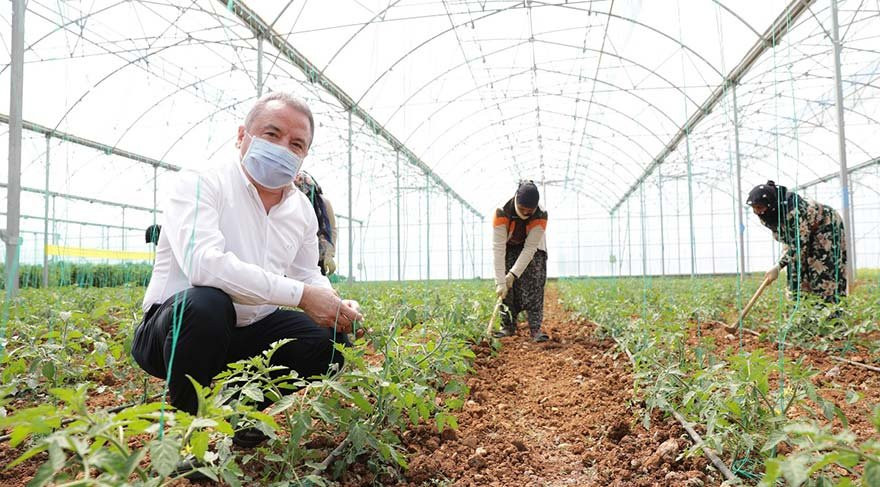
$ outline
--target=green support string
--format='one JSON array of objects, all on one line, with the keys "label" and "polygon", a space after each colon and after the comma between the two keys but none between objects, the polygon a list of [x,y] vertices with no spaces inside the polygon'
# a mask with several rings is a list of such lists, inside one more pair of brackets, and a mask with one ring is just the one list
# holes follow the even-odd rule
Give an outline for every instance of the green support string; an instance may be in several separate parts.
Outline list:
[{"label": "green support string", "polygon": [[[162,440],[164,436],[165,412],[166,398],[172,373],[177,344],[182,323],[183,315],[186,305],[187,290],[174,296],[176,297],[173,305],[172,322],[172,339],[171,350],[167,370],[166,380],[163,389],[160,410],[159,433],[159,439]],[[195,243],[195,229],[197,228],[198,212],[200,201],[200,194],[201,178],[199,177],[196,188],[195,201],[195,211],[192,223],[192,229],[184,256],[183,266],[187,268],[187,275],[191,274],[193,262],[192,256]]]}]

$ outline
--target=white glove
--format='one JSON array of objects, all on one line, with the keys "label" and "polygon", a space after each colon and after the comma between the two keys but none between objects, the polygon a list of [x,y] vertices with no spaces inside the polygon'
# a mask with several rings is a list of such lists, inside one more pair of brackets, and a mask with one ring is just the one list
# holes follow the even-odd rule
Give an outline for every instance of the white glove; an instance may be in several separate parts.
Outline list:
[{"label": "white glove", "polygon": [[326,277],[334,274],[336,269],[336,263],[332,257],[325,257],[323,264]]},{"label": "white glove", "polygon": [[781,272],[781,268],[778,264],[765,273],[765,279],[770,283],[774,282],[779,276],[780,270]]},{"label": "white glove", "polygon": [[496,284],[496,295],[498,298],[503,300],[506,297],[508,290],[507,286],[503,283],[499,284]]},{"label": "white glove", "polygon": [[512,288],[514,282],[517,276],[515,276],[512,272],[508,272],[506,276],[505,277],[505,282],[506,286],[508,289]]}]

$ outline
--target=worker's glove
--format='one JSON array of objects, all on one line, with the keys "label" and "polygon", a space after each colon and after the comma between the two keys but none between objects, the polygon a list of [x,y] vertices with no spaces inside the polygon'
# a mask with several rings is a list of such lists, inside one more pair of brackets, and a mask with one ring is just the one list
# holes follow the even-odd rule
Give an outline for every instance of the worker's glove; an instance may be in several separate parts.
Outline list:
[{"label": "worker's glove", "polygon": [[765,280],[771,283],[778,279],[781,268],[778,264],[765,273]]},{"label": "worker's glove", "polygon": [[498,298],[503,300],[506,296],[508,291],[506,284],[502,283],[498,283],[500,284],[496,284],[496,295]]},{"label": "worker's glove", "polygon": [[506,286],[508,289],[512,288],[514,282],[517,276],[511,272],[508,272],[506,276],[505,277],[505,282]]},{"label": "worker's glove", "polygon": [[336,268],[336,264],[333,257],[325,257],[323,263],[323,268],[325,276],[329,276],[335,273]]}]

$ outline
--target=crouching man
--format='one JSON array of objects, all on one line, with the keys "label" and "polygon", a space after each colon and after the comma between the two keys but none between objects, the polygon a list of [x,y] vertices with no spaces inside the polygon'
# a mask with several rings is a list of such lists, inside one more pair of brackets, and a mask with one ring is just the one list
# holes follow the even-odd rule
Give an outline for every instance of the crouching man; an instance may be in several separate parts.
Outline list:
[{"label": "crouching man", "polygon": [[[326,373],[342,363],[342,356],[334,350],[334,342],[344,342],[355,321],[362,319],[357,302],[340,299],[318,267],[317,221],[308,198],[292,185],[313,140],[315,121],[307,104],[284,93],[271,93],[258,100],[237,131],[237,155],[218,167],[198,173],[179,173],[164,207],[165,220],[157,247],[152,276],[143,301],[144,320],[136,328],[131,355],[146,372],[168,381],[171,405],[194,415],[197,411],[197,397],[187,375],[206,387],[228,364],[260,354],[275,341],[292,338],[273,355],[273,363],[291,368],[304,378]],[[266,439],[256,428],[236,432],[234,444],[250,448]],[[278,306],[298,307],[301,311],[283,310]]]}]

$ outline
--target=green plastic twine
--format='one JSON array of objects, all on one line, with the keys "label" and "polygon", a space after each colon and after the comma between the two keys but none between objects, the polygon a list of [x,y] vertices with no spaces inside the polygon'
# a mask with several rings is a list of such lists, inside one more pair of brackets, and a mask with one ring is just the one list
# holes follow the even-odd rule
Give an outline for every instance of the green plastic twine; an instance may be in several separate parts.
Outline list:
[{"label": "green plastic twine", "polygon": [[[786,228],[783,241],[789,240],[794,237],[795,252],[796,262],[792,262],[790,250],[792,243],[788,243],[788,251],[786,252],[789,256],[788,273],[789,283],[793,270],[796,281],[795,285],[796,297],[795,305],[788,317],[787,322],[783,323],[778,336],[779,358],[779,371],[780,375],[779,386],[779,414],[782,415],[785,404],[784,392],[785,384],[784,356],[786,335],[793,323],[794,318],[801,307],[802,297],[802,254],[800,228],[801,207],[806,208],[806,201],[795,193],[791,198],[793,203],[794,215],[794,228]],[[794,131],[795,150],[794,154],[797,159],[799,152],[798,119],[794,96],[792,96],[792,124]],[[778,148],[779,140],[777,131],[776,139],[777,151],[777,171],[779,171],[779,152]],[[786,32],[791,30],[791,19],[789,14],[786,20]],[[774,67],[778,66],[776,62],[776,40],[774,37],[774,47],[773,51]],[[795,187],[797,187],[799,162],[795,166]],[[787,44],[789,59],[791,56],[791,41],[789,37]],[[774,101],[774,106],[778,119],[778,95]],[[789,75],[792,93],[795,92],[793,77]],[[779,211],[778,220],[783,221],[783,214]],[[776,83],[776,72],[774,68],[774,86]],[[777,191],[777,200],[781,199]],[[789,64],[789,72],[792,66]],[[791,268],[795,265],[796,269]]]},{"label": "green plastic twine", "polygon": [[[159,439],[162,440],[164,436],[165,410],[165,404],[172,372],[177,343],[182,323],[183,314],[186,305],[187,289],[183,292],[176,295],[173,307],[172,332],[172,344],[165,384],[163,388],[160,410]],[[197,183],[195,200],[196,198],[196,203],[192,229],[186,251],[184,257],[184,266],[187,267],[187,274],[191,274],[191,268],[193,263],[192,255],[195,242],[195,231],[198,218],[198,213],[200,198],[201,177],[199,177]]]}]

